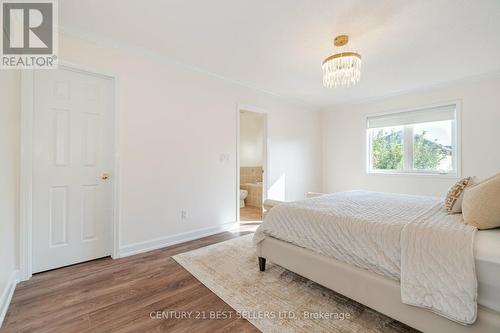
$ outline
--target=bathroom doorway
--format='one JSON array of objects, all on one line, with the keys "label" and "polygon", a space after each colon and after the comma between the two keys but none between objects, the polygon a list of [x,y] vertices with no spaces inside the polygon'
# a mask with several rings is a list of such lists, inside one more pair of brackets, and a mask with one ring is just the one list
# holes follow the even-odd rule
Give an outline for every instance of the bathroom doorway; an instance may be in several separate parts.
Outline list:
[{"label": "bathroom doorway", "polygon": [[242,223],[261,223],[263,215],[263,203],[266,196],[267,146],[267,114],[263,111],[247,107],[238,107],[238,167],[237,191],[238,203],[238,220]]}]

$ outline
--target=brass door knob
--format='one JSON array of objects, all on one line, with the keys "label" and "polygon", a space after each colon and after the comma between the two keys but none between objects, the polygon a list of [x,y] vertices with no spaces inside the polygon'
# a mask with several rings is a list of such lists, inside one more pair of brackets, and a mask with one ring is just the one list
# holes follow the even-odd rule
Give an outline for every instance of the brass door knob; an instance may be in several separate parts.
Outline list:
[{"label": "brass door knob", "polygon": [[109,174],[107,173],[102,173],[101,176],[102,181],[103,180],[107,180],[109,178]]}]

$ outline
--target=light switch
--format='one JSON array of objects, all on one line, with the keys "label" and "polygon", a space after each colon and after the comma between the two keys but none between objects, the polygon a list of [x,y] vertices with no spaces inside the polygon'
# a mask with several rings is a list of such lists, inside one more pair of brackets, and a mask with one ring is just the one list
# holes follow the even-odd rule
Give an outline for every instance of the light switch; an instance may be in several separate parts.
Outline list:
[{"label": "light switch", "polygon": [[229,162],[230,158],[230,154],[228,153],[221,153],[220,156],[220,161],[221,163],[225,163]]}]

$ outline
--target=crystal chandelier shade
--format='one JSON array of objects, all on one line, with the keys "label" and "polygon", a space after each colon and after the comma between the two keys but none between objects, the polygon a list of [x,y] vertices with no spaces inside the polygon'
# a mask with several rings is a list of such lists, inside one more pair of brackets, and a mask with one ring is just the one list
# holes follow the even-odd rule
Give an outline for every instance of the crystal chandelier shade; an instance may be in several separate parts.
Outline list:
[{"label": "crystal chandelier shade", "polygon": [[[361,57],[359,54],[352,52],[345,52],[332,55],[324,60],[322,65],[323,77],[323,85],[328,88],[343,87],[349,87],[356,84],[360,80],[361,72]],[[338,36],[335,40],[335,45],[340,47],[348,43],[348,36],[342,35],[344,36]]]}]

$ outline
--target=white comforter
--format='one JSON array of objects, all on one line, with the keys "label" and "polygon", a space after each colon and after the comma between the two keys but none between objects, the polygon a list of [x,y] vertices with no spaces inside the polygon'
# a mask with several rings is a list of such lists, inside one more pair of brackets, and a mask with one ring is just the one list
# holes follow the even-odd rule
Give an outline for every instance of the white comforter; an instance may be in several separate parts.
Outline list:
[{"label": "white comforter", "polygon": [[460,215],[449,215],[443,210],[442,198],[359,191],[332,194],[280,205],[269,211],[264,221],[255,233],[254,242],[259,244],[266,236],[271,236],[396,280],[400,280],[402,299],[404,303],[426,308],[445,317],[463,324],[470,324],[475,321],[477,312],[477,283],[474,264],[473,247],[475,228],[464,224]]}]

